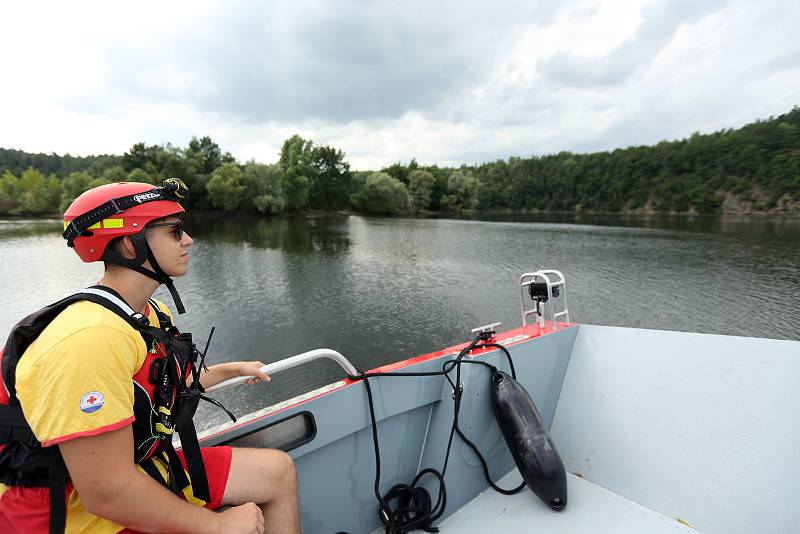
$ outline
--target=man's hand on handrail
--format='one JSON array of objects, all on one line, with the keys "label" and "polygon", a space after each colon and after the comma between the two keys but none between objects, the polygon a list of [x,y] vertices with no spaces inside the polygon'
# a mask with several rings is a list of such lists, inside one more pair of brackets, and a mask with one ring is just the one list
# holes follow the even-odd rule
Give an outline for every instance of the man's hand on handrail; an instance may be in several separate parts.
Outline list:
[{"label": "man's hand on handrail", "polygon": [[225,380],[236,377],[245,376],[253,377],[245,381],[249,384],[261,382],[270,382],[270,376],[260,370],[265,364],[260,361],[239,361],[237,362],[230,362],[209,366],[207,371],[203,370],[200,376],[200,382],[205,390]]}]

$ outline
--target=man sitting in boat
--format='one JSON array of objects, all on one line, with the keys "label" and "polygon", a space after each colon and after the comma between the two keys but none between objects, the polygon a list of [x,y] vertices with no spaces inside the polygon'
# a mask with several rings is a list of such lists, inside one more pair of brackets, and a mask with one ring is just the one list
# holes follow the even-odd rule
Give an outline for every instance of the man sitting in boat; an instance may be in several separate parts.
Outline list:
[{"label": "man sitting in boat", "polygon": [[[270,379],[259,370],[262,362],[230,362],[206,368],[190,335],[178,332],[165,305],[150,298],[161,283],[169,289],[180,314],[184,309],[170,277],[187,274],[192,238],[183,230],[181,201],[188,190],[179,179],[169,179],[160,189],[145,183],[112,183],[83,192],[66,210],[64,238],[84,262],[105,261],[105,272],[98,284],[30,315],[15,327],[3,351],[0,408],[0,532],[51,533],[183,532],[198,533],[295,533],[300,531],[295,467],[291,458],[283,451],[224,447],[200,448],[191,419],[205,388],[234,376],[254,376],[252,382]],[[173,431],[181,436],[181,452],[172,447]],[[219,513],[211,511],[224,506],[230,507]]]}]

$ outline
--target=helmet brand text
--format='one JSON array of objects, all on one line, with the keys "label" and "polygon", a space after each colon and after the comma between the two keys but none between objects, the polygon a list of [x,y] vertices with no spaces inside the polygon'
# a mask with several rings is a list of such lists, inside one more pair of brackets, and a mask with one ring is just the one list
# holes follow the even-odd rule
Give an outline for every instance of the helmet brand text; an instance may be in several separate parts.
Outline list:
[{"label": "helmet brand text", "polygon": [[159,198],[159,194],[150,192],[151,193],[145,193],[136,195],[132,198],[137,202],[140,203],[154,199],[155,199]]}]

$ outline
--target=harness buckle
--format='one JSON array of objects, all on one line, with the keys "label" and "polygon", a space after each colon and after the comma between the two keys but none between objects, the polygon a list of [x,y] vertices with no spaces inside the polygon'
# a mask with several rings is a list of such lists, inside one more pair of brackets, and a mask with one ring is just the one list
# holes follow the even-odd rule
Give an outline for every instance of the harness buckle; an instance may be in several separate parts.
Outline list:
[{"label": "harness buckle", "polygon": [[145,327],[149,326],[149,319],[144,315],[140,313],[136,313],[130,317],[133,319],[143,327]]},{"label": "harness buckle", "polygon": [[155,425],[155,430],[159,435],[159,439],[165,439],[173,434],[173,427],[170,409],[164,406],[159,406],[158,410],[159,414],[159,421]]}]

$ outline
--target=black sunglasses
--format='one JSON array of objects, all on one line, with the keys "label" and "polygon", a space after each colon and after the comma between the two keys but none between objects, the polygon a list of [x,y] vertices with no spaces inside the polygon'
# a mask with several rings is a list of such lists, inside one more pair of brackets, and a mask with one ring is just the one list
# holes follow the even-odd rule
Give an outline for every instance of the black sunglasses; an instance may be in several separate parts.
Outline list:
[{"label": "black sunglasses", "polygon": [[182,240],[184,229],[184,225],[183,221],[177,221],[173,222],[155,223],[146,225],[146,228],[167,227],[173,227],[174,229],[172,232],[178,241]]}]

